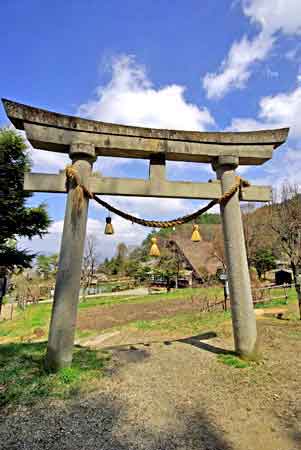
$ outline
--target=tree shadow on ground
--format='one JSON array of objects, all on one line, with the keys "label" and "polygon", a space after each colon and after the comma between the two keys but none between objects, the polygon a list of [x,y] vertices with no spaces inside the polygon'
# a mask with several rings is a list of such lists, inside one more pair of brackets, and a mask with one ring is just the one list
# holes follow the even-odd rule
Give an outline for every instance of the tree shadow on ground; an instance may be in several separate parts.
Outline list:
[{"label": "tree shadow on ground", "polygon": [[295,445],[295,447],[293,447],[289,450],[300,449],[301,447],[301,429],[300,425],[301,411],[300,400],[298,403],[298,396],[295,400],[295,405],[292,405],[282,414],[280,419],[278,414],[276,417],[284,427],[287,433],[291,440]]},{"label": "tree shadow on ground", "polygon": [[[236,355],[235,351],[226,349],[209,344],[201,341],[212,339],[217,337],[216,332],[208,332],[197,335],[184,338],[177,339],[171,340],[158,340],[146,342],[138,342],[135,344],[122,344],[117,346],[113,346],[105,347],[106,350],[112,350],[110,351],[120,352],[124,351],[128,353],[129,356],[131,352],[142,352],[134,346],[137,345],[142,345],[145,347],[149,347],[153,344],[158,344],[162,343],[167,346],[171,345],[178,342],[191,345],[199,349],[207,351],[215,354],[232,355]],[[133,359],[135,358],[133,354]]]},{"label": "tree shadow on ground", "polygon": [[[23,409],[15,414],[5,417],[0,424],[0,430],[2,450],[41,450],[94,450],[98,449],[109,450],[232,450],[232,446],[226,441],[222,433],[208,418],[204,412],[182,409],[175,409],[175,425],[161,424],[159,429],[150,422],[139,418],[139,423],[130,421],[125,405],[111,395],[103,393],[88,399],[62,405],[58,404],[46,404],[27,410]],[[143,410],[143,405],[141,405],[141,413]]]},{"label": "tree shadow on ground", "polygon": [[201,341],[211,339],[217,337],[217,334],[214,332],[207,332],[209,333],[204,333],[202,334],[189,337],[188,338],[178,339],[177,342],[185,343],[206,351],[216,354],[231,355],[235,355],[236,353],[234,351],[215,346]]},{"label": "tree shadow on ground", "polygon": [[165,341],[164,342],[165,345],[172,345],[172,343],[177,342],[188,344],[203,350],[208,351],[215,354],[234,355],[235,355],[235,351],[229,350],[214,346],[210,344],[201,341],[212,339],[217,337],[217,333],[209,331],[211,332],[208,332],[197,335],[192,336],[185,338],[173,340]]}]

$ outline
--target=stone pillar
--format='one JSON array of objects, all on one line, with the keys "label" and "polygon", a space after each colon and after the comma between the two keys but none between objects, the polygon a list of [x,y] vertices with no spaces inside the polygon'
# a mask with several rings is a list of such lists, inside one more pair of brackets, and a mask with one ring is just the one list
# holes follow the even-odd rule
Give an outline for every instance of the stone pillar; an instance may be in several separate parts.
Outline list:
[{"label": "stone pillar", "polygon": [[[74,199],[76,183],[70,182],[65,213],[64,224],[59,261],[50,326],[48,344],[45,365],[50,370],[56,370],[70,365],[72,361],[72,353],[73,349],[76,324],[80,285],[80,281],[85,240],[89,200],[85,195],[82,207],[79,211],[74,203]],[[89,179],[92,169],[92,165],[95,160],[95,150],[93,145],[78,143],[70,146],[70,150],[69,155],[72,160],[74,167],[78,172],[82,184],[88,187]]]},{"label": "stone pillar", "polygon": [[[238,192],[229,199],[225,205],[221,205],[221,211],[224,239],[225,253],[229,280],[229,284],[233,329],[236,352],[241,356],[252,358],[255,353],[257,335],[256,326],[256,319],[253,308],[250,280],[247,259],[242,220]],[[238,165],[238,158],[231,156],[220,156],[217,161],[213,166],[217,173],[217,177],[221,182],[222,193],[227,192],[235,183],[235,169]]]}]

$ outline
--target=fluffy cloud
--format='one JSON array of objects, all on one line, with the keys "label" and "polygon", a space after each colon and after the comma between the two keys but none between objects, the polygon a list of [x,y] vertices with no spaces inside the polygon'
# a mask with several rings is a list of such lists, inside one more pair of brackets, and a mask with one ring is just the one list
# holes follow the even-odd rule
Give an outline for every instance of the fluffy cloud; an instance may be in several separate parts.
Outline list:
[{"label": "fluffy cloud", "polygon": [[51,172],[55,173],[62,169],[71,162],[67,154],[55,152],[36,149],[30,149],[30,156],[33,163],[33,171],[43,173],[51,173]]},{"label": "fluffy cloud", "polygon": [[93,119],[132,125],[161,128],[196,130],[204,130],[207,126],[214,125],[214,120],[209,111],[194,104],[187,102],[184,96],[185,87],[173,84],[156,89],[147,76],[145,69],[136,63],[134,57],[126,55],[115,59],[112,65],[112,79],[107,85],[98,87],[96,93],[96,98],[80,106],[79,113],[84,116]]},{"label": "fluffy cloud", "polygon": [[[208,109],[200,107],[195,104],[188,102],[185,98],[185,87],[175,84],[169,85],[156,89],[148,77],[144,67],[136,63],[134,56],[124,55],[112,60],[112,78],[107,84],[96,89],[96,98],[82,104],[77,110],[79,115],[96,120],[141,126],[163,128],[195,130],[204,130],[209,126],[213,126],[215,122]],[[64,168],[70,161],[67,155],[59,153],[33,149],[30,154],[33,161],[33,170],[41,172],[56,172]],[[95,170],[111,171],[112,169],[127,166],[131,161],[121,158],[103,158],[95,164]]]},{"label": "fluffy cloud", "polygon": [[203,80],[203,86],[207,93],[208,98],[219,98],[223,96],[232,89],[244,87],[251,74],[252,65],[257,62],[264,60],[268,55],[277,39],[279,32],[288,35],[297,35],[301,34],[301,4],[300,0],[242,0],[243,13],[252,21],[250,22],[260,26],[261,30],[253,39],[249,39],[245,36],[238,42],[234,42],[227,57],[223,62],[218,72],[214,73],[207,73]]},{"label": "fluffy cloud", "polygon": [[[155,88],[147,76],[145,69],[136,63],[134,58],[130,56],[122,56],[113,60],[111,80],[105,85],[97,87],[96,98],[89,101],[78,108],[78,114],[92,119],[142,126],[177,129],[202,130],[214,125],[214,120],[210,113],[207,109],[188,102],[185,98],[185,88],[176,84]],[[128,211],[134,215],[151,219],[168,219],[185,214],[197,208],[200,202],[178,199],[169,199],[122,197],[106,198],[111,203],[124,210]],[[113,217],[114,225],[116,232],[113,236],[104,236],[103,232],[105,212],[95,202],[91,202],[90,206],[92,215],[99,214],[102,220],[88,219],[88,232],[101,237],[99,239],[102,257],[112,256],[118,243],[122,241],[131,246],[140,244],[150,230],[137,225],[133,225],[117,216]],[[41,239],[35,238],[31,241],[22,239],[19,244],[41,253],[51,253],[59,251],[60,242],[63,226],[63,220],[55,221],[50,227],[48,235]],[[100,170],[104,175],[119,176],[126,173],[131,164],[135,164],[135,168],[131,173],[145,172],[145,163],[121,158],[99,158],[94,166],[94,170]],[[57,171],[64,168],[69,161],[68,155],[33,149],[31,153],[35,171]],[[173,175],[176,171],[179,176],[184,167],[189,170],[190,165],[171,163]]]},{"label": "fluffy cloud", "polygon": [[299,118],[301,114],[301,87],[297,86],[295,90],[287,93],[282,93],[272,96],[263,97],[259,103],[259,107],[258,120],[247,118],[239,118],[233,119],[231,126],[229,128],[236,131],[243,131],[269,128],[290,127],[290,138],[297,139],[301,138],[301,124]]},{"label": "fluffy cloud", "polygon": [[[150,220],[153,219],[165,220],[173,218],[176,216],[184,215],[191,211],[199,206],[200,202],[199,200],[170,199],[160,198],[125,197],[119,197],[101,196],[104,200],[118,208],[138,217],[142,217]],[[91,202],[91,207],[97,210],[102,210],[101,206],[95,202]]]},{"label": "fluffy cloud", "polygon": [[[33,171],[41,173],[56,173],[59,171],[64,169],[66,165],[72,163],[68,155],[63,153],[42,150],[30,148],[32,147],[28,141],[29,153],[30,157],[33,163],[32,168]],[[105,157],[103,158],[98,158],[94,166],[94,170],[102,172],[105,174],[111,174],[112,170],[117,169],[121,167],[129,164],[129,160],[122,158]]]},{"label": "fluffy cloud", "polygon": [[227,57],[223,62],[220,71],[216,73],[207,73],[203,80],[203,86],[207,93],[208,98],[220,98],[233,88],[243,88],[245,85],[251,74],[250,67],[254,62],[264,60],[271,49],[273,45],[274,39],[264,33],[260,33],[257,37],[250,41],[245,35],[240,42],[235,42],[232,46]]},{"label": "fluffy cloud", "polygon": [[[115,234],[111,236],[104,235],[105,219],[106,211],[95,202],[90,202],[90,208],[94,216],[99,213],[99,219],[89,218],[87,225],[87,234],[95,236],[96,240],[97,252],[101,261],[106,257],[112,257],[116,250],[118,243],[123,242],[130,247],[140,245],[150,231],[150,229],[130,222],[123,219],[116,215],[112,215],[112,220],[115,232]],[[104,199],[115,206],[136,216],[151,219],[169,219],[186,214],[198,208],[201,202],[197,201],[193,201],[178,199],[131,198],[116,197],[112,198],[107,195]],[[48,233],[43,238],[35,237],[31,240],[21,238],[18,244],[20,248],[27,248],[36,253],[47,254],[59,252],[64,220],[59,220],[52,223],[49,228]]]},{"label": "fluffy cloud", "polygon": [[301,152],[300,148],[283,146],[278,149],[275,153],[272,160],[264,165],[264,176],[257,178],[256,176],[253,183],[260,184],[270,184],[276,192],[280,192],[282,185],[288,183],[292,185],[297,185],[301,186]]},{"label": "fluffy cloud", "polygon": [[243,0],[243,9],[245,14],[250,18],[252,22],[259,23],[264,30],[271,34],[280,31],[286,34],[301,34],[301,23],[300,19],[301,11],[301,5],[300,0]]},{"label": "fluffy cloud", "polygon": [[[96,247],[99,260],[102,260],[106,257],[112,257],[119,242],[123,242],[130,247],[139,245],[146,236],[148,232],[146,228],[133,225],[129,222],[125,221],[118,217],[114,217],[114,227],[116,232],[113,236],[104,235],[104,220],[88,219],[87,228],[87,234],[95,236],[96,240]],[[27,239],[21,239],[17,245],[21,248],[29,248],[30,250],[39,254],[45,254],[58,253],[60,249],[60,245],[63,228],[63,220],[54,222],[49,228],[49,231],[47,235],[41,239],[39,237],[35,237],[30,241]]]},{"label": "fluffy cloud", "polygon": [[[140,245],[150,231],[150,229],[130,222],[123,219],[116,215],[111,216],[115,232],[115,234],[111,236],[104,235],[105,218],[106,213],[96,202],[91,202],[90,206],[95,215],[99,211],[100,219],[89,218],[87,225],[87,233],[96,237],[98,252],[101,259],[113,256],[118,243],[123,242],[130,247]],[[186,214],[198,208],[201,202],[197,201],[187,201],[180,199],[168,199],[140,198],[104,197],[106,201],[136,216],[151,219],[161,218],[164,219],[169,219]],[[59,252],[64,221],[60,220],[52,223],[46,236],[41,239],[35,236],[32,240],[22,239],[19,242],[19,248],[30,248],[31,251],[44,254],[50,253]]]}]

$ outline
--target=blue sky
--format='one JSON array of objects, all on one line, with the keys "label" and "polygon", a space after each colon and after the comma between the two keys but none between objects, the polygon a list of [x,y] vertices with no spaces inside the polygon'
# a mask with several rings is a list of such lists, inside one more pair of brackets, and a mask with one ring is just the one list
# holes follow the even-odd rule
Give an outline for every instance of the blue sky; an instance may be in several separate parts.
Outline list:
[{"label": "blue sky", "polygon": [[[63,113],[80,115],[104,121],[158,127],[207,130],[247,130],[291,126],[289,142],[276,152],[272,161],[259,168],[244,168],[243,173],[251,182],[278,185],[285,180],[301,183],[301,69],[301,0],[232,0],[140,1],[132,0],[118,1],[78,0],[42,2],[38,0],[17,1],[2,0],[0,7],[0,32],[1,52],[0,93],[2,97]],[[89,214],[89,232],[98,235],[101,256],[113,255],[117,242],[123,241],[131,245],[138,244],[148,231],[114,217],[116,232],[113,238],[102,235],[105,211],[91,203]],[[193,210],[199,203],[185,200],[131,199],[112,198],[112,202],[131,212],[144,217],[169,218]],[[48,235],[42,240],[23,241],[19,244],[40,252],[58,252],[64,212],[65,195],[36,194],[29,203],[47,202],[53,222]],[[97,162],[96,169],[110,176],[147,177],[147,165],[145,161],[106,158]],[[178,163],[169,163],[168,178],[205,181],[213,175],[209,166]],[[56,172],[64,167],[68,160],[60,155],[33,149],[34,171]],[[0,124],[8,124],[4,111],[0,108]]]}]

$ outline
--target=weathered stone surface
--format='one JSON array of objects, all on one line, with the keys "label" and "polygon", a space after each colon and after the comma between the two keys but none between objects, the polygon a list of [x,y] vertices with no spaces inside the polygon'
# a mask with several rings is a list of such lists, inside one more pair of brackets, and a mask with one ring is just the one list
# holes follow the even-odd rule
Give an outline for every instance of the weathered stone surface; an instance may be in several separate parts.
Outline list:
[{"label": "weathered stone surface", "polygon": [[[57,275],[49,334],[46,361],[47,368],[54,370],[71,365],[77,314],[77,309],[79,296],[80,282],[88,212],[88,199],[85,195],[81,208],[77,208],[75,200],[76,190],[75,192],[76,184],[70,183],[65,214],[64,226],[61,244],[59,264]],[[83,147],[79,153],[74,148],[75,157],[73,164],[79,175],[82,183],[87,184],[91,171],[93,159],[91,155],[92,149],[88,146],[87,153]]]},{"label": "weathered stone surface", "polygon": [[[121,178],[107,177],[97,177],[93,176],[89,178],[89,183],[90,189],[93,193],[101,195],[112,195],[146,197],[171,198],[204,199],[217,199],[221,197],[222,193],[221,184],[219,181],[210,183],[168,181],[160,176],[160,170],[162,175],[164,168],[160,166],[151,166],[150,175],[150,180]],[[24,179],[24,190],[31,192],[39,192],[62,193],[66,192],[65,182],[66,178],[64,172],[58,175],[39,173],[26,173]],[[252,185],[241,190],[241,200],[246,201],[266,202],[271,200],[272,196],[272,192],[271,187]]]},{"label": "weathered stone surface", "polygon": [[239,164],[261,164],[272,157],[272,151],[286,140],[288,133],[288,129],[268,130],[249,132],[207,132],[168,130],[118,125],[84,119],[51,112],[9,101],[3,100],[7,115],[17,128],[25,130],[28,138],[33,146],[41,149],[68,152],[71,144],[78,141],[89,143],[95,145],[97,155],[139,158],[149,158],[156,153],[164,153],[166,159],[173,160],[211,163],[213,159],[223,155],[231,155],[239,157]]},{"label": "weathered stone surface", "polygon": [[[256,320],[253,307],[250,279],[246,251],[242,221],[238,192],[229,199],[227,203],[221,206],[221,212],[223,228],[226,261],[229,278],[229,285],[234,339],[236,352],[241,355],[247,357],[252,357],[256,349],[257,332],[256,329]],[[235,169],[239,160],[224,157],[219,160],[214,167],[217,173],[217,177],[220,179],[223,193],[227,192],[235,182]]]}]

